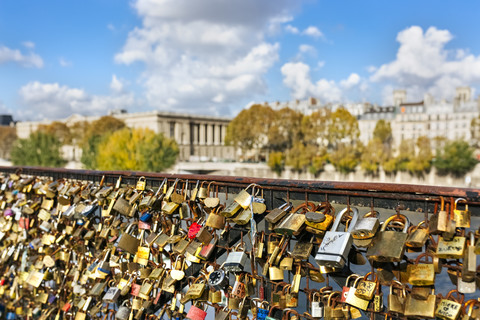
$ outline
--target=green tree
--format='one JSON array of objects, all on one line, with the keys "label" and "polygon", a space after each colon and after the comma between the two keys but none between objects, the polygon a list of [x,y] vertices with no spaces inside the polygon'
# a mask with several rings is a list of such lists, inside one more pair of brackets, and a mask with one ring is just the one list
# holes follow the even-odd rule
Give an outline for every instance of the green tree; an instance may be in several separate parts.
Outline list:
[{"label": "green tree", "polygon": [[446,142],[443,148],[437,149],[434,164],[440,174],[451,174],[455,176],[461,176],[472,170],[478,162],[474,155],[474,150],[467,142],[460,140]]},{"label": "green tree", "polygon": [[80,122],[75,128],[76,131],[81,131],[82,127],[86,131],[82,138],[78,139],[82,149],[82,155],[80,160],[87,169],[98,169],[97,158],[99,151],[99,146],[108,134],[112,133],[125,127],[125,123],[122,121],[110,116],[104,116],[89,124]]},{"label": "green tree", "polygon": [[312,162],[312,158],[313,158],[315,154],[313,150],[305,145],[302,141],[298,141],[294,143],[292,148],[287,152],[286,157],[286,165],[290,166],[294,171],[301,172],[305,170],[310,166]]},{"label": "green tree", "polygon": [[17,139],[16,131],[15,127],[5,126],[0,126],[0,157],[4,159],[8,159],[10,156],[10,152],[16,139]]},{"label": "green tree", "polygon": [[271,125],[275,118],[275,111],[270,106],[266,105],[254,104],[250,108],[242,110],[228,125],[225,139],[225,143],[241,149],[244,157],[247,151],[254,150],[258,158],[259,152],[268,146],[268,133]]},{"label": "green tree", "polygon": [[125,128],[112,133],[102,140],[98,148],[98,155],[96,161],[100,170],[129,170],[152,171],[158,172],[170,167],[174,164],[179,153],[177,143],[173,140],[165,137],[161,134],[155,134],[151,129],[135,129]]},{"label": "green tree", "polygon": [[402,140],[399,146],[398,153],[395,159],[396,166],[396,170],[401,171],[407,171],[407,165],[411,159],[415,156],[415,145],[413,140],[409,139],[404,139],[406,140]]},{"label": "green tree", "polygon": [[328,155],[329,160],[336,169],[338,171],[345,174],[349,173],[354,171],[359,162],[361,151],[359,147],[348,143],[341,143],[343,144],[338,144],[337,149],[332,152]]},{"label": "green tree", "polygon": [[37,131],[32,133],[28,139],[17,139],[11,151],[11,160],[14,165],[38,166],[51,167],[62,167],[67,163],[62,157],[60,153],[61,142],[52,134]]},{"label": "green tree", "polygon": [[268,165],[273,172],[277,173],[277,175],[280,175],[284,169],[285,162],[285,158],[283,153],[281,152],[271,152],[269,155],[268,161]]}]

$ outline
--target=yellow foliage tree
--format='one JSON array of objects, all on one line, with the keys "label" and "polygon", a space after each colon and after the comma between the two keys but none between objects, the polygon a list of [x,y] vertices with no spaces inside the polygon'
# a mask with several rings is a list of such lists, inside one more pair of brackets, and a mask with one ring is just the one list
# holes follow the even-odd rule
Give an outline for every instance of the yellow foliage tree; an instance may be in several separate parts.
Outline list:
[{"label": "yellow foliage tree", "polygon": [[96,161],[100,170],[133,170],[158,172],[170,167],[174,164],[179,152],[178,147],[175,141],[165,137],[161,134],[155,134],[152,130],[140,128],[136,129],[125,128],[116,131],[107,136],[99,145]]}]

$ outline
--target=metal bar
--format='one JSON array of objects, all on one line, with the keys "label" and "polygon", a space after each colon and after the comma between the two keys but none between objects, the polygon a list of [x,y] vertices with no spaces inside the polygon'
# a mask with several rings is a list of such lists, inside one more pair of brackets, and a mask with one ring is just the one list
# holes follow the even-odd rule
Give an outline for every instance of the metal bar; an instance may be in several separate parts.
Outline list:
[{"label": "metal bar", "polygon": [[400,203],[407,209],[414,211],[420,208],[429,212],[433,212],[435,203],[440,201],[440,196],[457,198],[461,197],[466,199],[473,216],[480,216],[480,189],[401,184],[327,181],[272,179],[233,176],[172,174],[130,171],[108,171],[78,170],[59,168],[29,167],[14,167],[0,167],[0,172],[13,172],[20,171],[25,174],[38,176],[61,177],[68,177],[83,180],[100,180],[104,174],[107,182],[115,182],[118,176],[122,176],[124,183],[133,184],[142,176],[146,177],[152,185],[157,181],[166,178],[170,180],[178,179],[193,181],[199,180],[209,182],[214,180],[220,188],[224,188],[233,193],[238,192],[243,188],[252,183],[256,183],[266,190],[272,191],[272,198],[285,198],[288,192],[290,198],[294,200],[305,199],[306,193],[311,201],[322,201],[328,197],[329,201],[346,204],[350,196],[352,205],[369,206],[372,198],[377,199],[375,206],[393,209]]}]

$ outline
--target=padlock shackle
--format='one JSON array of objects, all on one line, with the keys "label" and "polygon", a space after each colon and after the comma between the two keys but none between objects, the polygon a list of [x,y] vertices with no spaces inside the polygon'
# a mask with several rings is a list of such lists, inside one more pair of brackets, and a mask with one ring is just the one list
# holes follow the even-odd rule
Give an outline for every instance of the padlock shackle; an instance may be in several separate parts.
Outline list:
[{"label": "padlock shackle", "polygon": [[385,231],[390,222],[395,221],[401,222],[395,219],[401,218],[403,220],[404,226],[402,233],[407,233],[408,228],[410,224],[409,220],[405,215],[401,214],[394,214],[385,220],[381,227],[380,231],[383,232]]},{"label": "padlock shackle", "polygon": [[331,231],[337,231],[338,228],[341,222],[342,216],[346,213],[353,212],[352,220],[350,221],[349,226],[347,232],[351,232],[356,224],[358,217],[358,209],[354,207],[350,207],[350,211],[348,207],[346,207],[336,215],[334,224],[333,225],[331,229]]}]

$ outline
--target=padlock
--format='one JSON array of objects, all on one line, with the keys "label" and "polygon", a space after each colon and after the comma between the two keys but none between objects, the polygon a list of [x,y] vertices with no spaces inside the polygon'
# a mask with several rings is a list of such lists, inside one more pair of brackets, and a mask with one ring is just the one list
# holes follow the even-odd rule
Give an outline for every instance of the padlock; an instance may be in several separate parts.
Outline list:
[{"label": "padlock", "polygon": [[461,202],[466,202],[466,200],[462,198],[459,198],[455,200],[454,207],[454,218],[456,226],[456,227],[463,228],[470,228],[471,214],[471,213],[468,208],[468,204],[465,204],[465,209],[463,210],[457,209],[458,202],[463,201]]},{"label": "padlock", "polygon": [[296,243],[292,252],[291,251],[291,256],[296,260],[306,260],[308,261],[310,256],[313,249],[313,243],[314,237],[311,237],[310,241],[308,242],[304,242],[300,241],[296,242]]},{"label": "padlock", "polygon": [[[383,224],[373,241],[372,246],[367,249],[366,257],[370,260],[381,262],[398,262],[402,260],[405,248],[405,242],[408,236],[407,232],[409,225],[409,221],[407,217],[399,213],[388,218]],[[403,232],[391,231],[387,231],[386,229],[390,222],[394,221],[396,219],[401,219],[404,226]]]},{"label": "padlock", "polygon": [[[369,271],[360,281],[355,292],[355,295],[360,298],[367,300],[371,300],[376,292],[377,288],[380,284],[376,273],[370,272]],[[371,280],[367,279],[370,275],[374,278]]]},{"label": "padlock", "polygon": [[464,305],[465,309],[465,314],[462,318],[462,320],[479,320],[480,318],[480,301],[475,299],[472,299],[467,301]]},{"label": "padlock", "polygon": [[[435,317],[445,320],[456,320],[460,314],[464,297],[464,295],[455,290],[451,290],[444,299],[443,298],[437,306],[435,313]],[[458,298],[454,298],[453,295],[454,291],[458,293]]]},{"label": "padlock", "polygon": [[119,241],[117,245],[117,247],[133,255],[137,253],[138,248],[140,244],[140,239],[139,239],[129,233],[133,231],[133,227],[136,226],[136,223],[131,223],[127,228],[123,234],[122,232],[122,234]]},{"label": "padlock", "polygon": [[257,312],[256,313],[256,319],[259,320],[265,320],[269,312],[269,305],[267,301],[261,301],[260,305],[256,307]]},{"label": "padlock", "polygon": [[284,279],[284,273],[280,268],[273,266],[269,266],[268,270],[269,274],[269,279],[272,281],[283,281]]},{"label": "padlock", "polygon": [[417,226],[411,226],[408,231],[408,236],[406,242],[406,246],[412,248],[420,248],[424,246],[429,236],[427,231],[428,231],[425,226],[425,221],[421,221]]},{"label": "padlock", "polygon": [[128,320],[131,312],[131,304],[129,307],[130,301],[128,300],[124,300],[122,304],[119,308],[115,314],[115,319],[122,320]]},{"label": "padlock", "polygon": [[292,204],[286,202],[279,207],[272,210],[265,216],[265,220],[272,224],[276,224],[277,223],[286,215],[288,211],[292,209]]},{"label": "padlock", "polygon": [[448,215],[447,211],[444,210],[444,199],[441,195],[440,197],[441,201],[441,207],[440,209],[437,213],[432,215],[429,220],[428,229],[428,233],[433,235],[442,234],[442,233],[447,231],[447,225]]},{"label": "padlock", "polygon": [[[435,272],[433,262],[433,255],[427,252],[419,255],[415,261],[415,264],[411,264],[407,266],[407,272],[409,276],[409,283],[415,286],[430,286],[435,284]],[[427,262],[429,257],[432,259],[431,263],[424,263],[421,264],[419,263],[423,257],[427,258]]]},{"label": "padlock", "polygon": [[462,274],[461,276],[463,281],[470,282],[475,280],[476,271],[477,267],[477,256],[475,253],[475,236],[473,232],[470,232],[469,235],[468,244],[465,250],[463,259],[462,270]]},{"label": "padlock", "polygon": [[363,279],[362,277],[358,277],[354,282],[353,287],[350,287],[350,289],[347,294],[345,301],[348,304],[352,306],[363,310],[367,310],[370,301],[359,297],[356,293],[358,282]]},{"label": "padlock", "polygon": [[319,293],[320,292],[314,292],[311,296],[311,314],[313,318],[322,318],[324,315],[324,304]]},{"label": "padlock", "polygon": [[207,306],[203,307],[203,309],[196,306],[197,305],[192,305],[189,310],[186,316],[187,319],[194,320],[204,320],[207,314],[206,310]]},{"label": "padlock", "polygon": [[[340,302],[345,303],[346,301],[346,299],[350,290],[353,286],[353,282],[361,276],[357,274],[352,274],[348,276],[345,281],[345,285],[343,286],[342,291],[340,298]],[[350,286],[350,282],[352,282],[352,286]]]},{"label": "padlock", "polygon": [[437,257],[443,259],[459,259],[463,258],[464,251],[465,245],[466,240],[464,236],[454,236],[451,240],[447,240],[442,236],[440,236],[437,247],[436,254]]},{"label": "padlock", "polygon": [[345,208],[336,216],[334,224],[332,228],[333,231],[327,231],[320,245],[315,259],[319,266],[342,268],[345,264],[352,245],[353,239],[350,231],[356,223],[358,216],[358,211],[354,206],[351,210],[353,214],[349,229],[345,232],[341,232],[337,231],[342,218],[345,213],[348,213],[349,209]]},{"label": "padlock", "polygon": [[229,272],[242,272],[246,269],[248,257],[244,250],[244,248],[243,243],[238,245],[237,245],[234,250],[234,251],[228,253],[227,259],[226,260],[224,264],[224,269]]},{"label": "padlock", "polygon": [[407,317],[413,317],[425,319],[431,319],[435,318],[436,297],[434,293],[433,287],[431,290],[431,294],[429,294],[426,300],[415,299],[412,295],[408,295],[405,302],[405,310],[404,315]]},{"label": "padlock", "polygon": [[225,217],[217,213],[218,210],[222,208],[222,206],[219,206],[216,210],[211,212],[208,217],[205,225],[214,229],[223,229],[225,226]]},{"label": "padlock", "polygon": [[[359,219],[352,231],[352,237],[355,239],[368,239],[374,237],[378,230],[379,226],[379,220],[377,216],[377,211],[370,211],[369,213],[365,214],[363,218]],[[374,215],[373,217],[370,215]]]},{"label": "padlock", "polygon": [[[400,282],[398,281],[392,281],[392,283],[390,287],[390,292],[388,296],[388,311],[393,314],[399,316],[403,315],[405,311],[405,305],[406,293],[404,285]],[[398,286],[400,290],[399,292],[395,294],[393,290],[397,286]]]},{"label": "padlock", "polygon": [[116,303],[116,302],[120,296],[121,289],[114,285],[116,283],[112,280],[108,282],[109,286],[109,287],[107,291],[102,298],[103,301],[111,303]]}]

